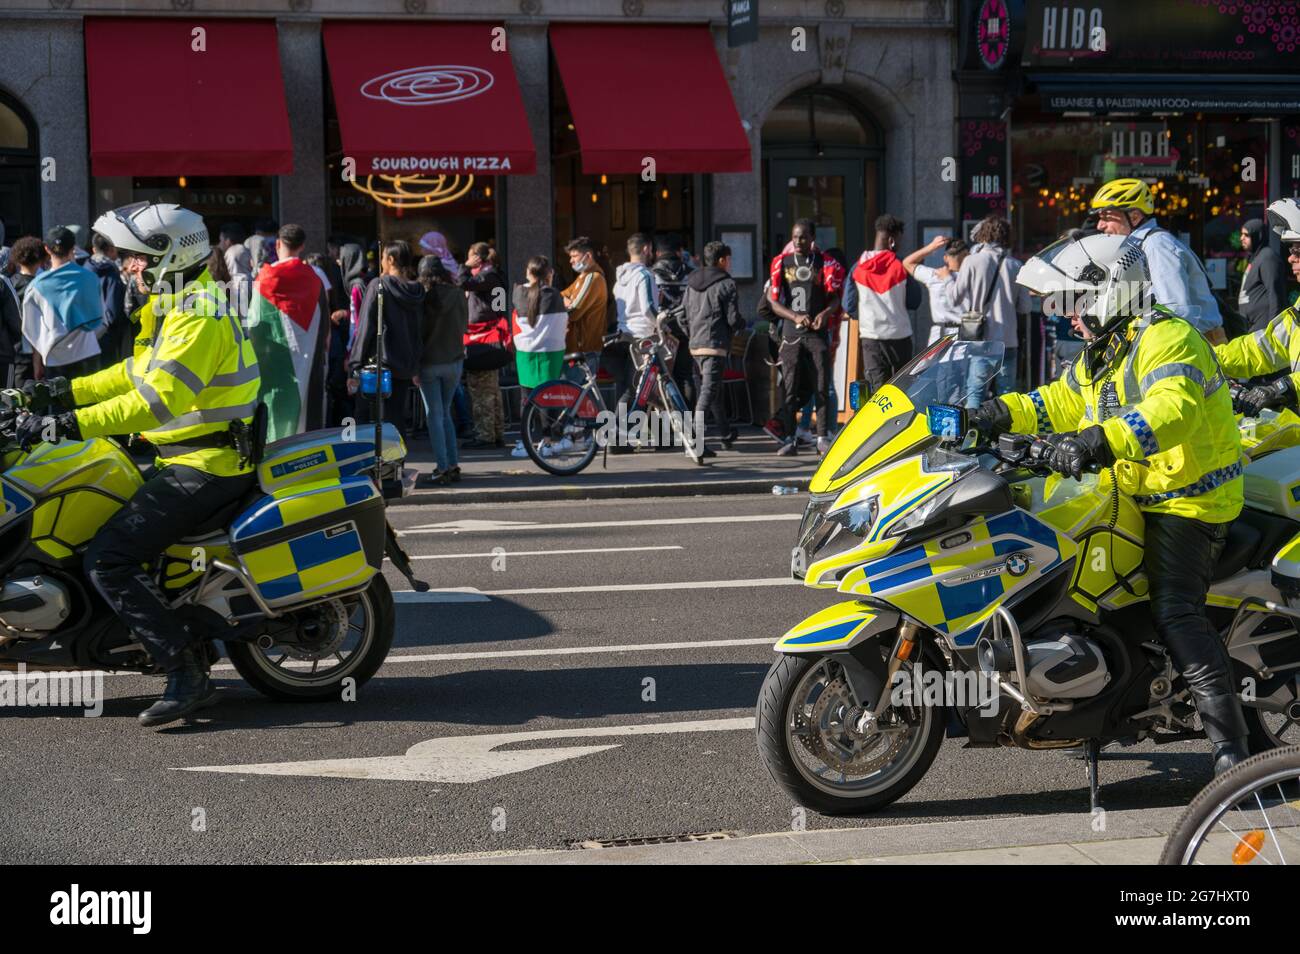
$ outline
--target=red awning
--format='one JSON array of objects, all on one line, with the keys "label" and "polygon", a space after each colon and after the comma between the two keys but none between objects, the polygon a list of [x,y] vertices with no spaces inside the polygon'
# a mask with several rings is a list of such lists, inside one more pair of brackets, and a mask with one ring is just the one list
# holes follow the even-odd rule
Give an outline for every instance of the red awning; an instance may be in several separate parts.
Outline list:
[{"label": "red awning", "polygon": [[275,24],[272,20],[232,20],[210,17],[195,19],[87,18],[84,25],[92,172],[97,176],[260,175],[292,173],[293,157]]},{"label": "red awning", "polygon": [[374,22],[327,22],[322,29],[345,158],[355,159],[357,175],[489,175],[534,173],[536,165],[535,149],[502,25],[488,23]]},{"label": "red awning", "polygon": [[707,26],[645,25],[551,24],[550,38],[580,141],[583,173],[642,173],[644,158],[654,158],[657,173],[750,172],[751,150]]}]

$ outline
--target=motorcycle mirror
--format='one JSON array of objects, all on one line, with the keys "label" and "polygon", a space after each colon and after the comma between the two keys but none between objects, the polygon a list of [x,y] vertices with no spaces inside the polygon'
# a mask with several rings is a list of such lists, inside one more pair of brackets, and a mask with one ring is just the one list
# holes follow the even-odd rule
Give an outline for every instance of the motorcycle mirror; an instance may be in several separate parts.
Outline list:
[{"label": "motorcycle mirror", "polygon": [[933,435],[945,440],[961,440],[968,433],[966,408],[954,405],[937,404],[927,406],[926,415],[929,432]]}]

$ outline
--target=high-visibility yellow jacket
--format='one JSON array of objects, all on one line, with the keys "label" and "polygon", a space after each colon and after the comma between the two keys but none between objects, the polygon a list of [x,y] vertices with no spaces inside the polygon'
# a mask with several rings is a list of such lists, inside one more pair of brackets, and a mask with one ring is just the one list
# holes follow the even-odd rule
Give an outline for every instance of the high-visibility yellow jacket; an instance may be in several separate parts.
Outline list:
[{"label": "high-visibility yellow jacket", "polygon": [[1300,316],[1295,307],[1287,307],[1275,316],[1266,327],[1248,335],[1244,335],[1215,348],[1215,353],[1225,373],[1231,377],[1244,378],[1290,369],[1293,383],[1300,395]]},{"label": "high-visibility yellow jacket", "polygon": [[1059,378],[1030,393],[1001,396],[1011,413],[1015,433],[1074,432],[1099,423],[1115,456],[1117,484],[1131,494],[1142,509],[1220,523],[1236,519],[1244,502],[1240,443],[1229,392],[1208,341],[1191,325],[1159,307],[1154,315],[1131,321],[1124,333],[1128,348],[1092,381],[1085,352]]},{"label": "high-visibility yellow jacket", "polygon": [[[139,433],[158,448],[161,464],[185,464],[223,477],[247,472],[252,468],[241,465],[234,447],[207,447],[169,455],[166,445],[191,443],[205,435],[226,431],[234,419],[250,422],[256,408],[260,379],[254,350],[210,275],[205,270],[163,315],[152,342],[118,365],[71,382],[78,423],[83,437]],[[141,308],[142,324],[155,303]]]}]

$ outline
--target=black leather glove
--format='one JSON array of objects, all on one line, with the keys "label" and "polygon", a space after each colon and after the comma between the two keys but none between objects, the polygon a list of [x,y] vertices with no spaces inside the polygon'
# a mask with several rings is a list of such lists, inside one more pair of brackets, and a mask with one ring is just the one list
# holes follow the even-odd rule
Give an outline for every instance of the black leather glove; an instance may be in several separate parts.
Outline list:
[{"label": "black leather glove", "polygon": [[995,397],[984,402],[970,416],[969,421],[983,439],[991,440],[1010,430],[1012,423],[1010,410],[1005,403]]},{"label": "black leather glove", "polygon": [[44,414],[53,406],[63,410],[73,410],[71,383],[67,378],[62,376],[38,381],[26,381],[21,388],[27,399],[26,406],[35,414]]},{"label": "black leather glove", "polygon": [[62,438],[81,439],[78,422],[74,412],[68,411],[57,415],[46,415],[30,414],[20,421],[16,429],[15,438],[20,446],[25,450],[29,450],[41,442],[58,443]]},{"label": "black leather glove", "polygon": [[1297,405],[1297,395],[1292,378],[1289,374],[1269,383],[1250,388],[1234,396],[1234,411],[1248,417],[1256,417],[1262,409],[1287,407],[1295,409]]},{"label": "black leather glove", "polygon": [[1099,425],[1093,425],[1076,434],[1066,435],[1056,442],[1049,464],[1053,470],[1077,480],[1094,465],[1099,469],[1112,465],[1115,461],[1115,456],[1108,443],[1103,428]]}]

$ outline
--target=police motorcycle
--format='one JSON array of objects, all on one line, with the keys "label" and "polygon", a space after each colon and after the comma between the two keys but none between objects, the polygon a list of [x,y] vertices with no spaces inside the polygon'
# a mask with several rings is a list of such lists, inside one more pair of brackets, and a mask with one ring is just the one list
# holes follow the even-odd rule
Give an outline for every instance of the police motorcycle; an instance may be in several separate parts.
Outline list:
[{"label": "police motorcycle", "polygon": [[[218,658],[217,638],[242,679],[263,694],[277,700],[317,701],[340,698],[344,686],[359,687],[379,669],[394,641],[394,598],[381,570],[385,555],[418,592],[429,587],[414,577],[408,558],[386,518],[386,501],[410,492],[415,472],[402,467],[408,451],[392,423],[327,428],[289,437],[262,448],[257,432],[261,412],[249,428],[231,427],[239,453],[256,465],[257,483],[243,499],[213,514],[194,533],[162,552],[151,568],[153,580],[180,617],[197,621],[210,638],[206,645],[210,663]],[[0,491],[5,507],[0,519],[0,670],[157,672],[146,652],[86,578],[81,566],[85,545],[144,482],[139,468],[119,443],[105,438],[39,444],[27,451],[14,440],[19,422],[29,413],[45,413],[56,396],[39,387],[34,396],[11,390],[0,392]]]},{"label": "police motorcycle", "polygon": [[[958,405],[970,386],[982,389],[1000,367],[1001,343],[959,342],[948,336],[918,356],[856,413],[815,473],[790,564],[794,578],[847,597],[791,627],[773,646],[778,655],[765,678],[757,705],[757,741],[763,762],[776,782],[800,804],[829,815],[872,812],[903,796],[925,776],[947,731],[968,738],[967,746],[1081,750],[1088,760],[1091,801],[1098,805],[1097,755],[1106,743],[1171,742],[1201,737],[1196,709],[1166,650],[1153,636],[1143,564],[1144,519],[1113,468],[1072,480],[1047,469],[1048,443],[1032,436],[1007,434],[981,447]],[[1207,611],[1226,642],[1242,692],[1252,753],[1300,741],[1300,598],[1300,455],[1299,447],[1264,456],[1246,467],[1246,509],[1233,527],[1214,574]]]}]

